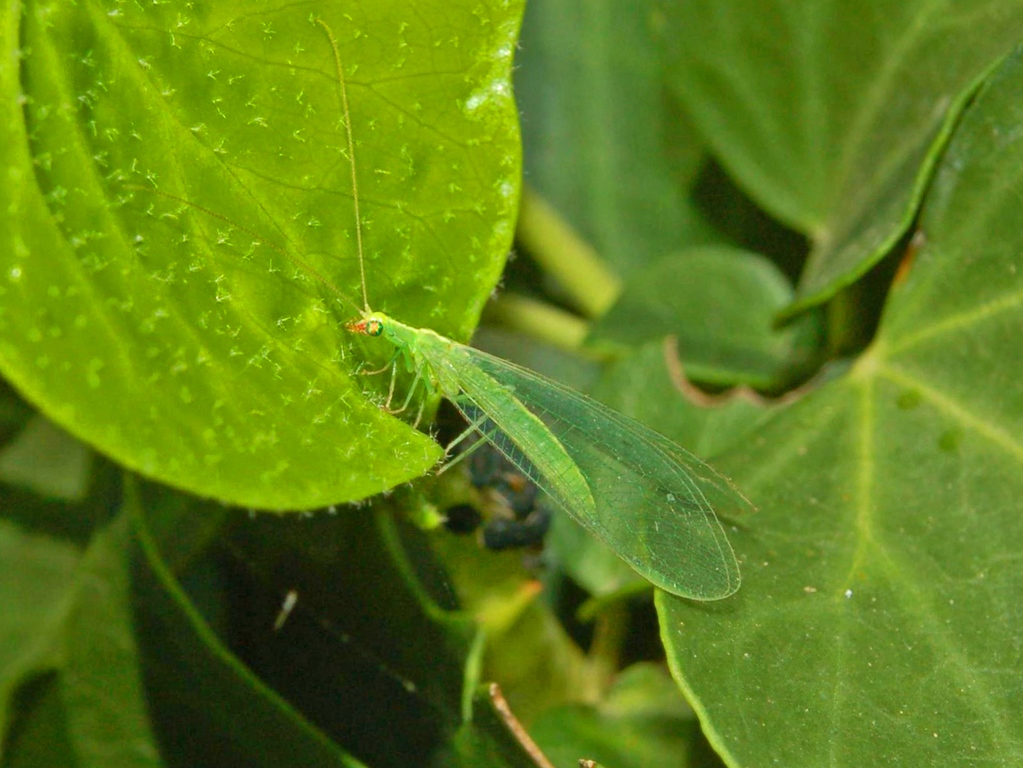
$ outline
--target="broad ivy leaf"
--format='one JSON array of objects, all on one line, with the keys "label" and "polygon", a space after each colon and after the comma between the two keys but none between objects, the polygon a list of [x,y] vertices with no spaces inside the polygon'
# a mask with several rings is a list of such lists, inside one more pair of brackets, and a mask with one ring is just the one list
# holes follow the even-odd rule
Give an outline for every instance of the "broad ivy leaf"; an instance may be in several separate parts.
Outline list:
[{"label": "broad ivy leaf", "polygon": [[1020,645],[1023,532],[1023,442],[1023,358],[1018,353],[1023,322],[1023,235],[1018,224],[1023,189],[1023,139],[1019,130],[1019,105],[1023,99],[1023,52],[1017,52],[1001,67],[963,118],[925,202],[920,225],[925,241],[907,275],[893,290],[875,342],[847,372],[761,425],[754,442],[722,464],[759,508],[731,538],[743,566],[743,587],[734,599],[697,608],[662,595],[659,604],[670,660],[717,747],[737,766],[775,762],[788,766],[910,764],[917,766],[1011,766],[1023,759],[1017,735],[1023,728],[1018,686],[1023,667]]},{"label": "broad ivy leaf", "polygon": [[339,323],[362,307],[349,155],[332,36],[345,72],[355,142],[369,299],[377,309],[456,338],[466,338],[499,274],[512,234],[520,161],[509,77],[519,4],[419,3],[385,2],[340,8],[336,3],[214,2],[145,5],[94,0],[28,6],[20,18],[7,11],[4,46],[11,58],[0,72],[3,112],[0,273],[0,368],[19,390],[48,416],[126,466],[166,483],[234,503],[278,510],[363,498],[424,472],[440,454],[430,439],[382,412],[366,391],[387,390],[386,378],[353,377],[352,371],[376,354],[345,339]]},{"label": "broad ivy leaf", "polygon": [[1023,6],[1012,0],[963,0],[936,3],[929,0],[727,0],[719,2],[665,4],[665,37],[671,51],[675,87],[718,158],[766,210],[810,237],[815,246],[799,287],[798,303],[819,302],[864,273],[901,236],[912,217],[937,153],[976,82],[1023,36]]}]

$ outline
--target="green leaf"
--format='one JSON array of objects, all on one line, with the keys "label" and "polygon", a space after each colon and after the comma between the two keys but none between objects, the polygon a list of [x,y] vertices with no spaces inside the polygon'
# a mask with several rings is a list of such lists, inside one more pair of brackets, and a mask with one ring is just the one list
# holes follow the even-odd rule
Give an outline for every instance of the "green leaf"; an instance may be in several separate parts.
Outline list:
[{"label": "green leaf", "polygon": [[697,389],[686,379],[678,347],[669,339],[643,345],[608,369],[593,390],[594,397],[615,409],[647,425],[704,458],[711,458],[748,439],[769,409],[770,403],[749,390],[737,389],[718,396],[708,395]]},{"label": "green leaf", "polygon": [[0,450],[0,481],[32,489],[44,497],[64,500],[72,502],[83,500],[87,493],[93,455],[88,448],[43,417],[36,414],[16,438]]},{"label": "green leaf", "polygon": [[1023,314],[1019,202],[1023,189],[1023,145],[1018,128],[1023,88],[1023,52],[1017,52],[1000,68],[964,116],[925,202],[920,224],[925,240],[906,276],[893,288],[876,341],[848,372],[782,411],[761,427],[752,443],[723,464],[760,509],[731,538],[743,563],[743,588],[734,599],[698,609],[661,595],[658,602],[673,670],[701,714],[712,741],[733,765],[775,762],[789,766],[907,764],[918,766],[1011,765],[1021,762],[1020,653],[1023,523],[1020,513],[1023,418],[1023,360],[1018,353]]},{"label": "green leaf", "polygon": [[66,623],[66,658],[60,677],[69,736],[79,765],[112,768],[119,766],[138,768],[163,765],[149,718],[131,612],[130,573],[128,558],[128,520],[121,515],[113,524],[96,535],[85,554],[77,573],[73,602]]},{"label": "green leaf", "polygon": [[433,442],[381,411],[366,391],[386,391],[387,381],[351,375],[368,354],[345,337],[339,325],[361,306],[350,167],[333,49],[319,18],[330,26],[346,73],[359,176],[369,298],[378,309],[457,338],[466,338],[497,279],[510,242],[518,188],[519,154],[509,75],[519,4],[493,8],[472,3],[379,3],[342,9],[326,0],[298,6],[267,2],[191,3],[185,7],[94,2],[26,8],[23,19],[7,11],[4,50],[21,52],[16,66],[0,69],[4,114],[0,159],[7,181],[0,189],[0,207],[5,217],[0,254],[0,368],[46,415],[122,464],[163,482],[233,503],[276,509],[307,507],[364,497],[423,473],[441,453]]},{"label": "green leaf", "polygon": [[[233,544],[261,581],[275,576],[300,596],[294,626],[290,617],[276,645],[292,645],[320,658],[300,676],[286,648],[264,656],[261,670],[268,680],[292,700],[305,702],[304,710],[358,754],[409,760],[417,742],[424,748],[427,732],[438,738],[460,726],[466,705],[467,661],[480,638],[471,617],[457,610],[425,546],[422,533],[396,522],[383,510],[369,515],[351,511],[334,517],[320,516],[306,520],[263,516],[237,529]],[[387,737],[387,711],[415,712],[413,733],[405,743],[391,743]],[[311,688],[313,680],[335,679],[339,687],[327,697]],[[366,689],[362,696],[353,696],[356,689]]]},{"label": "green leaf", "polygon": [[[136,608],[137,633],[147,684],[147,702],[164,754],[182,764],[272,766],[315,765],[357,768],[362,764],[344,752],[253,673],[226,647],[189,597],[161,554],[161,543],[155,537],[160,531],[191,530],[184,520],[209,517],[212,511],[163,493],[155,503],[133,485],[129,486],[127,505],[138,545],[139,567],[133,585]],[[180,557],[189,546],[169,541],[171,554]]]},{"label": "green leaf", "polygon": [[76,549],[61,541],[28,532],[7,520],[0,520],[0,604],[4,607],[0,614],[0,734],[7,730],[11,719],[11,701],[17,688],[41,673],[58,668],[63,661],[64,643],[63,631],[71,588],[80,554]]},{"label": "green leaf", "polygon": [[[419,531],[398,523],[384,511],[312,516],[236,516],[237,530],[224,542],[231,555],[231,570],[212,571],[216,559],[184,555],[202,544],[181,540],[212,513],[153,487],[133,503],[145,562],[136,586],[150,702],[166,753],[190,765],[213,753],[226,765],[361,765],[360,759],[374,766],[423,764],[475,766],[475,749],[492,755],[501,742],[476,726],[471,705],[483,640],[472,617],[453,606],[450,592]],[[521,751],[510,751],[492,765],[525,765]],[[290,590],[298,600],[282,622],[278,616],[282,599]],[[178,577],[165,554],[186,566]]]},{"label": "green leaf", "polygon": [[719,238],[683,194],[693,181],[703,157],[702,146],[677,104],[667,99],[661,53],[656,36],[655,0],[576,2],[569,0],[551,0],[529,4],[523,26],[523,42],[516,79],[523,115],[524,144],[530,170],[528,180],[612,266],[624,274],[684,245],[708,242]]},{"label": "green leaf", "polygon": [[0,440],[5,440],[9,434],[25,426],[34,413],[30,407],[12,390],[7,382],[0,378]]},{"label": "green leaf", "polygon": [[66,718],[56,674],[51,674],[22,689],[17,701],[18,717],[5,738],[3,764],[5,768],[44,768],[55,765],[65,768],[75,768],[77,764],[72,746],[67,735]]},{"label": "green leaf", "polygon": [[777,387],[808,361],[818,342],[814,317],[806,317],[781,329],[774,328],[775,315],[792,300],[792,289],[784,276],[767,258],[726,246],[708,246],[686,250],[660,259],[630,277],[625,290],[613,308],[592,327],[591,339],[613,341],[627,348],[669,335],[676,337],[680,358],[688,377],[717,385],[745,384],[762,387]]},{"label": "green leaf", "polygon": [[[98,533],[83,556],[65,542],[20,532],[12,523],[0,520],[0,559],[4,564],[0,578],[0,597],[4,606],[3,656],[0,660],[0,724],[7,725],[7,707],[12,691],[47,670],[57,671],[41,684],[22,691],[25,708],[12,739],[16,759],[29,761],[31,753],[55,763],[69,750],[78,766],[143,766],[160,765],[156,745],[149,727],[130,616],[124,521]],[[53,733],[42,751],[29,748],[25,741],[36,728]],[[50,699],[59,695],[59,707]]]},{"label": "green leaf", "polygon": [[943,140],[977,82],[1023,34],[1023,8],[1013,0],[967,0],[954,3],[826,0],[807,4],[790,0],[727,0],[716,3],[667,3],[665,36],[673,69],[674,86],[716,156],[763,207],[813,240],[814,250],[799,287],[799,305],[818,302],[860,276],[888,250],[909,225]]}]

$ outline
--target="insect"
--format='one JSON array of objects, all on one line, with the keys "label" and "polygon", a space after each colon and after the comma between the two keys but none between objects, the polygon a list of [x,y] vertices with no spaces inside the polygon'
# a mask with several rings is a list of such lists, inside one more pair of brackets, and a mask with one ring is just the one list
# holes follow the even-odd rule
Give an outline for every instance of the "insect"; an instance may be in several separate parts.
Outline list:
[{"label": "insect", "polygon": [[[671,593],[700,601],[726,598],[740,587],[738,563],[715,512],[740,512],[749,504],[722,476],[670,440],[635,421],[556,382],[514,364],[371,309],[368,296],[354,142],[344,73],[338,47],[330,28],[320,21],[332,46],[350,170],[362,304],[361,308],[301,258],[252,234],[292,262],[300,270],[356,309],[359,315],[343,325],[347,331],[391,344],[391,384],[385,408],[394,414],[407,409],[416,391],[445,397],[462,413],[470,427],[452,446],[474,433],[491,444],[556,504],[652,584]],[[402,406],[391,410],[396,373],[402,368],[414,378]],[[215,217],[226,219],[212,210],[180,200]]]},{"label": "insect", "polygon": [[393,346],[392,377],[399,364],[415,377],[403,410],[419,385],[430,395],[441,394],[461,412],[474,432],[493,445],[556,504],[655,586],[677,595],[698,600],[714,600],[732,595],[741,585],[738,564],[713,507],[714,501],[734,508],[745,506],[745,499],[708,466],[656,432],[560,384],[514,364],[443,337],[433,331],[410,326],[369,307],[362,247],[355,154],[344,74],[338,47],[329,29],[321,22],[333,46],[350,162],[363,304],[360,316],[344,324],[347,331],[381,339]]}]

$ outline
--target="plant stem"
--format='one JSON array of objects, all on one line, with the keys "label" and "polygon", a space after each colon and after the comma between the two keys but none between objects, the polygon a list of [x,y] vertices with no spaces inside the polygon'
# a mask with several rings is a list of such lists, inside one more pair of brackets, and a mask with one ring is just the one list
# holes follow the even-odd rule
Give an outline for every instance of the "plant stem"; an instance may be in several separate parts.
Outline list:
[{"label": "plant stem", "polygon": [[589,330],[588,323],[573,314],[557,308],[549,304],[517,294],[505,293],[487,307],[488,320],[542,341],[556,347],[568,350],[574,350],[581,346]]},{"label": "plant stem", "polygon": [[545,270],[556,278],[581,312],[588,318],[600,317],[613,303],[621,291],[621,280],[605,266],[598,253],[545,201],[528,187],[523,187],[517,233],[518,239]]}]

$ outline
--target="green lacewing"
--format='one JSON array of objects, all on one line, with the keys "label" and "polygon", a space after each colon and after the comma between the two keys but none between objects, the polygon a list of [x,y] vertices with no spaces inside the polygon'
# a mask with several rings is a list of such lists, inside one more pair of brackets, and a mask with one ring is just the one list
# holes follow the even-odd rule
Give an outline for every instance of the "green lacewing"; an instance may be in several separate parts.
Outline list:
[{"label": "green lacewing", "polygon": [[740,586],[739,567],[714,507],[737,510],[748,504],[741,495],[707,465],[655,431],[541,375],[425,329],[415,328],[370,308],[366,287],[354,146],[344,74],[339,51],[331,31],[321,22],[333,47],[350,163],[363,303],[361,316],[345,324],[348,331],[384,340],[394,346],[394,367],[401,363],[428,394],[441,394],[455,405],[475,431],[499,450],[556,504],[652,584],[674,594],[697,600],[721,599],[734,593]]},{"label": "green lacewing", "polygon": [[[420,386],[429,395],[440,394],[452,402],[476,432],[505,456],[550,499],[650,583],[670,593],[695,600],[717,600],[733,594],[741,585],[738,563],[715,511],[734,514],[749,508],[749,504],[731,484],[702,461],[646,426],[539,374],[444,337],[431,330],[412,327],[369,307],[354,145],[344,73],[336,40],[325,22],[319,21],[332,45],[350,165],[356,239],[363,303],[359,316],[344,325],[349,332],[382,339],[393,346],[392,380],[399,364],[415,377],[405,405]],[[251,233],[351,306],[359,306],[297,256]],[[165,193],[159,192],[222,219],[218,213]]]},{"label": "green lacewing", "polygon": [[475,429],[501,452],[560,507],[652,584],[674,594],[698,600],[722,599],[734,593],[741,584],[738,565],[713,506],[742,507],[746,502],[714,470],[663,436],[597,402],[529,370],[441,336],[431,330],[413,328],[378,312],[367,311],[362,317],[347,324],[349,331],[382,338],[393,345],[402,361],[430,393],[439,392],[456,406]]}]

